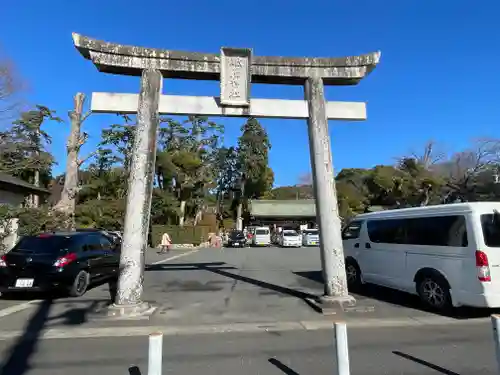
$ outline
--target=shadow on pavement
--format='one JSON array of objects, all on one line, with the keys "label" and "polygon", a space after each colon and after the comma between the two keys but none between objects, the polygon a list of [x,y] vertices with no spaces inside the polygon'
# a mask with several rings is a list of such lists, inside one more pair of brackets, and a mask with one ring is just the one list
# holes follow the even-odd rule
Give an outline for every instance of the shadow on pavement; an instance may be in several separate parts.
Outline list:
[{"label": "shadow on pavement", "polygon": [[403,358],[414,362],[429,368],[439,373],[447,375],[459,375],[459,374],[453,371],[444,368],[421,359],[405,353],[398,351],[393,351],[392,353]]},{"label": "shadow on pavement", "polygon": [[52,299],[45,299],[38,307],[37,311],[35,312],[26,326],[23,334],[12,347],[9,353],[0,367],[0,375],[24,375],[30,368],[29,361],[31,356],[36,352],[37,343],[48,317],[52,303]]},{"label": "shadow on pavement", "polygon": [[224,266],[227,263],[221,262],[206,262],[202,263],[168,263],[154,264],[146,265],[145,270],[148,271],[171,271],[194,270],[199,270],[205,267],[212,267],[219,266],[219,267],[223,266],[224,269],[238,269],[232,266]]},{"label": "shadow on pavement", "polygon": [[60,322],[49,324],[45,327],[49,328],[55,326],[63,325],[67,325],[71,326],[84,324],[84,323],[88,322],[88,317],[89,313],[96,311],[98,306],[102,304],[109,305],[110,299],[105,300],[103,299],[90,301],[92,302],[84,307],[73,308],[65,311],[59,315],[53,316],[48,318],[48,322],[59,320],[61,320]]},{"label": "shadow on pavement", "polygon": [[239,281],[245,282],[259,287],[283,294],[288,295],[305,300],[306,299],[316,298],[316,296],[312,294],[297,290],[281,286],[230,272],[225,271],[228,270],[238,270],[238,268],[231,266],[224,266],[225,262],[207,262],[205,263],[161,264],[149,266],[146,270],[149,271],[171,271],[194,270],[204,270]]},{"label": "shadow on pavement", "polygon": [[129,375],[142,375],[142,374],[138,366],[132,366],[127,370],[129,371]]},{"label": "shadow on pavement", "polygon": [[286,365],[282,363],[282,362],[275,358],[271,358],[267,361],[276,367],[280,370],[285,374],[290,375],[299,375],[299,373],[298,373]]},{"label": "shadow on pavement", "polygon": [[217,267],[216,268],[208,267],[202,267],[199,269],[204,269],[213,273],[247,283],[276,292],[292,296],[303,300],[310,299],[315,299],[317,296],[309,293],[285,287],[273,284],[259,280],[240,275],[225,271],[221,268]]},{"label": "shadow on pavement", "polygon": [[[483,318],[488,317],[493,313],[498,312],[498,309],[486,309],[462,307],[453,309],[450,313],[443,313],[430,310],[423,306],[418,296],[388,288],[371,284],[365,284],[358,290],[352,294],[355,298],[360,300],[365,299],[374,299],[386,303],[397,306],[419,310],[457,319]],[[296,275],[317,283],[323,286],[323,277],[321,271],[304,271],[302,272],[294,272]]]},{"label": "shadow on pavement", "polygon": [[50,296],[39,303],[36,310],[30,318],[21,337],[20,336],[10,349],[9,353],[0,365],[0,375],[23,375],[30,370],[30,359],[37,349],[38,342],[43,333],[44,329],[47,328],[47,323],[53,320],[64,318],[63,324],[68,325],[78,325],[87,321],[86,316],[89,311],[93,308],[93,303],[88,307],[81,309],[73,309],[65,312],[57,316],[50,317],[50,311],[55,301],[54,297]]}]

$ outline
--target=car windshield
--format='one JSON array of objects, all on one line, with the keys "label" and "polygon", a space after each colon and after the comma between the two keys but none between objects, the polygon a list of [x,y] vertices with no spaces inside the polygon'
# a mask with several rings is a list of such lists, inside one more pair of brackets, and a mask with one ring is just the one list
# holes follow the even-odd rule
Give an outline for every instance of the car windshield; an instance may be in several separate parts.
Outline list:
[{"label": "car windshield", "polygon": [[239,238],[244,237],[244,235],[242,231],[233,231],[232,233],[231,231],[230,237],[233,238]]},{"label": "car windshield", "polygon": [[55,253],[60,252],[69,248],[70,242],[70,238],[66,236],[56,236],[50,235],[46,236],[40,235],[42,236],[26,236],[21,239],[18,244],[11,250],[15,252],[38,253]]},{"label": "car windshield", "polygon": [[289,231],[291,232],[284,232],[283,235],[287,237],[296,236],[298,236],[298,233],[293,231]]},{"label": "car windshield", "polygon": [[318,230],[306,230],[302,233],[309,235],[315,235],[319,234]]},{"label": "car windshield", "polygon": [[500,222],[498,214],[482,214],[481,217],[481,223],[484,240],[485,245],[489,247],[500,247]]},{"label": "car windshield", "polygon": [[256,235],[266,235],[270,232],[266,229],[257,229],[255,232]]}]

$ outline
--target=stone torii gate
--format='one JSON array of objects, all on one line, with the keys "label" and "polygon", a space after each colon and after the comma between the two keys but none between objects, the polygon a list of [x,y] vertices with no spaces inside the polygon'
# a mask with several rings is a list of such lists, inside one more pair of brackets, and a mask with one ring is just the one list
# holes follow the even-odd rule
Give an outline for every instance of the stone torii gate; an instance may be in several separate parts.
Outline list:
[{"label": "stone torii gate", "polygon": [[[324,306],[353,306],[356,300],[348,294],[341,234],[341,226],[338,210],[328,124],[328,120],[366,120],[366,103],[344,102],[325,102],[324,85],[356,85],[377,66],[380,58],[380,52],[357,56],[334,58],[298,58],[253,56],[251,49],[235,48],[221,48],[220,54],[211,54],[175,51],[122,45],[97,40],[73,33],[74,45],[85,58],[91,60],[101,72],[126,75],[141,76],[140,94],[92,93],[91,112],[137,114],[137,127],[129,180],[123,243],[121,255],[121,269],[116,299],[110,310],[110,315],[138,315],[150,312],[152,308],[142,300],[144,269],[144,254],[147,242],[154,172],[159,115],[191,115],[299,119],[307,119],[312,170],[320,235],[321,258],[324,281],[324,295],[317,300]],[[178,78],[200,80],[220,80],[221,90],[220,97],[203,97],[162,95],[162,78]],[[252,99],[250,95],[251,83],[304,85],[305,100]]]}]

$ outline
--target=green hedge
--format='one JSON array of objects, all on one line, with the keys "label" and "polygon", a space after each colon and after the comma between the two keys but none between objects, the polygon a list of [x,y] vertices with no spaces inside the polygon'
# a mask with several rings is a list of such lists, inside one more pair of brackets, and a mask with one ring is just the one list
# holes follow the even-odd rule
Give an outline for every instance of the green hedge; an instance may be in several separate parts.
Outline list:
[{"label": "green hedge", "polygon": [[222,227],[226,229],[224,230],[230,230],[234,228],[235,228],[235,221],[233,219],[229,218],[225,219],[224,219],[222,223]]},{"label": "green hedge", "polygon": [[161,243],[161,238],[163,233],[167,232],[171,238],[174,244],[190,244],[199,245],[203,241],[208,241],[208,234],[214,230],[209,226],[187,226],[181,227],[173,225],[152,225],[152,242],[154,247]]}]

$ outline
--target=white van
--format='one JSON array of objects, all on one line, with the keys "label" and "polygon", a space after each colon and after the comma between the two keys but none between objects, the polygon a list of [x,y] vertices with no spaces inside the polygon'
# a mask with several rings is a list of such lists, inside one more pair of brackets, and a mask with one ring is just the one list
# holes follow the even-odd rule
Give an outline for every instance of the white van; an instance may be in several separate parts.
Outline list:
[{"label": "white van", "polygon": [[257,246],[269,246],[271,243],[271,238],[270,229],[266,227],[256,227],[252,238],[252,245]]},{"label": "white van", "polygon": [[434,309],[445,310],[450,307],[466,306],[500,308],[500,202],[475,202],[400,209],[363,214],[357,216],[344,228],[342,235],[346,258],[346,270],[349,287],[358,287],[363,283],[372,283],[418,295],[425,304]]},{"label": "white van", "polygon": [[306,229],[302,231],[302,245],[305,246],[319,246],[319,230],[317,229]]}]

